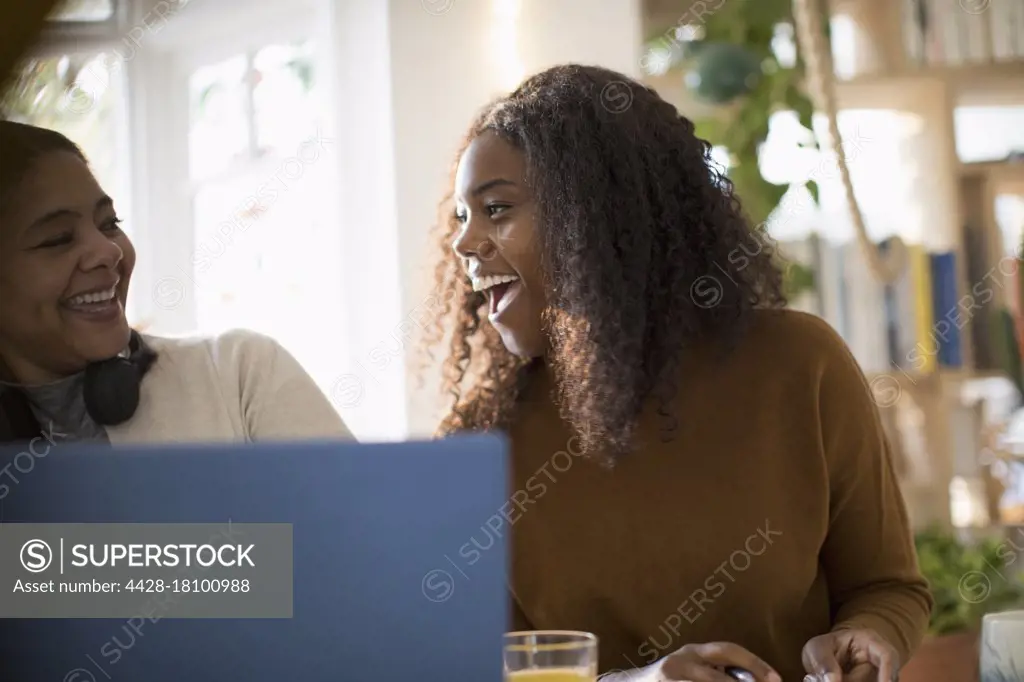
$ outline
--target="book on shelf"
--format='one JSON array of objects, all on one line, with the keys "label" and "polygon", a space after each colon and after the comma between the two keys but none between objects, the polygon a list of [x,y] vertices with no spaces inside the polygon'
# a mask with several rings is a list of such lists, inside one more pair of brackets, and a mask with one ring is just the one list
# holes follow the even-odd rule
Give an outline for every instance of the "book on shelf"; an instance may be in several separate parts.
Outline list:
[{"label": "book on shelf", "polygon": [[933,23],[932,28],[936,35],[935,54],[932,63],[939,66],[946,65],[953,66],[964,63],[963,37],[962,32],[964,11],[955,3],[951,3],[945,0],[930,0],[929,5]]},{"label": "book on shelf", "polygon": [[994,61],[1014,61],[1024,57],[1024,0],[991,0],[987,2],[972,1],[973,8],[947,0],[903,0],[902,10],[904,50],[910,63],[918,65],[953,66]]},{"label": "book on shelf", "polygon": [[[906,246],[906,261],[904,270],[896,281],[884,286],[889,361],[895,368],[919,374],[928,374],[935,370],[937,352],[935,335],[934,312],[932,308],[931,273],[927,255],[921,245],[911,244]],[[878,245],[883,254],[890,252],[891,242],[887,240]]]},{"label": "book on shelf", "polygon": [[939,364],[944,367],[957,368],[963,365],[961,331],[969,314],[959,307],[956,265],[956,255],[952,252],[930,254],[931,265],[933,312],[934,323],[933,327]]},{"label": "book on shelf", "polygon": [[[961,368],[964,364],[963,350],[964,334],[983,309],[964,302],[979,291],[977,286],[970,292],[961,292],[958,276],[958,255],[953,252],[930,253],[921,245],[907,244],[905,269],[894,283],[884,284],[875,276],[858,242],[837,243],[826,238],[816,237],[801,245],[787,244],[785,252],[815,270],[815,298],[808,301],[806,309],[824,318],[844,339],[864,371],[868,374],[902,372],[911,377],[930,374],[942,368]],[[884,255],[892,247],[887,239],[877,246]],[[1002,324],[994,319],[990,327],[994,332]],[[1016,325],[1022,324],[1020,314],[1015,312]]]},{"label": "book on shelf", "polygon": [[1015,61],[1024,57],[1024,0],[993,0],[980,15],[986,17],[991,33],[991,58],[996,61]]},{"label": "book on shelf", "polygon": [[970,318],[971,326],[970,337],[973,349],[972,364],[975,370],[988,371],[998,369],[1000,365],[997,341],[1002,335],[995,294],[995,288],[1003,286],[999,272],[990,266],[988,254],[988,243],[982,230],[969,222],[962,231],[968,290],[964,294],[969,307],[963,312]]},{"label": "book on shelf", "polygon": [[911,245],[908,249],[908,265],[913,283],[914,297],[914,315],[913,328],[916,339],[915,356],[912,361],[919,364],[918,371],[927,374],[933,372],[937,367],[937,346],[934,331],[935,322],[932,301],[932,277],[929,256],[921,245]]},{"label": "book on shelf", "polygon": [[[891,284],[884,284],[875,277],[860,246],[854,242],[839,244],[820,238],[818,245],[816,281],[821,315],[845,340],[864,371],[868,373],[888,373],[899,370],[911,376],[934,372],[939,363],[938,347],[940,339],[935,325],[936,314],[933,302],[932,268],[930,257],[920,245],[907,245],[907,266],[898,280]],[[878,246],[883,253],[889,250],[889,242],[883,242]]]},{"label": "book on shelf", "polygon": [[[990,13],[986,11],[980,12],[968,12],[964,11],[955,13],[959,28],[959,34],[962,60],[966,63],[983,63],[989,61],[992,57],[992,48],[989,37]],[[1011,0],[1015,2],[1019,0]]]},{"label": "book on shelf", "polygon": [[[886,371],[885,347],[886,341],[882,317],[878,314],[882,303],[881,290],[875,290],[872,297],[872,277],[856,243],[836,243],[823,237],[817,241],[817,270],[815,275],[820,305],[820,314],[843,338],[863,370],[868,373]],[[872,305],[876,309],[872,315]]]},{"label": "book on shelf", "polygon": [[902,9],[902,21],[904,46],[908,61],[913,64],[920,66],[925,62],[925,30],[922,20],[925,11],[924,0],[903,0]]},{"label": "book on shelf", "polygon": [[[896,282],[883,285],[882,289],[886,345],[889,361],[899,368],[913,356],[914,346],[914,327],[907,322],[913,319],[913,289],[909,269],[905,269]],[[887,239],[878,245],[879,251],[884,257],[890,253],[891,241]],[[907,333],[908,328],[911,333]]]},{"label": "book on shelf", "polygon": [[937,66],[960,63],[960,58],[956,15],[961,13],[960,8],[941,0],[919,0],[921,19],[924,61],[928,65]]}]

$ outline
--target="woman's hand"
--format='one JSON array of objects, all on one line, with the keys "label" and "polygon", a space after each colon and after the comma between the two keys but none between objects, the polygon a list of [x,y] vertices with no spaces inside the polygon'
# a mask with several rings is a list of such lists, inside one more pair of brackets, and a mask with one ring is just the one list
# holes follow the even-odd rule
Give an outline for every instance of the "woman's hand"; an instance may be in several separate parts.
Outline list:
[{"label": "woman's hand", "polygon": [[663,680],[684,680],[690,682],[735,682],[735,680],[724,672],[727,667],[734,666],[744,669],[752,674],[756,682],[782,682],[781,677],[765,662],[742,647],[731,643],[717,642],[702,644],[689,644],[661,660],[659,672]]},{"label": "woman's hand", "polygon": [[803,664],[808,675],[805,679],[809,682],[876,682],[896,682],[900,665],[897,653],[893,647],[874,631],[866,629],[852,629],[833,632],[818,636],[807,642],[802,653]]}]

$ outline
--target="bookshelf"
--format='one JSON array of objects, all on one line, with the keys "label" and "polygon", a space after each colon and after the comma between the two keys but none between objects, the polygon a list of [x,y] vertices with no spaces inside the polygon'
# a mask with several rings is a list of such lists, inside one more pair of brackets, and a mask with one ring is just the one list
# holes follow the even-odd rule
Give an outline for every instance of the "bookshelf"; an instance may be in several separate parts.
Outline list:
[{"label": "bookshelf", "polygon": [[[995,195],[1018,191],[1019,169],[997,159],[971,164],[962,162],[957,147],[958,111],[965,107],[1024,107],[1024,0],[921,0],[931,19],[923,26],[918,20],[918,0],[822,0],[831,11],[837,96],[844,149],[870,237],[876,244],[897,235],[908,247],[912,267],[894,287],[883,287],[872,277],[857,246],[835,163],[825,160],[817,166],[820,210],[811,210],[791,192],[768,224],[784,255],[816,270],[817,292],[801,294],[792,306],[824,317],[845,337],[875,390],[881,416],[889,435],[914,526],[962,524],[966,505],[956,498],[964,491],[978,491],[986,468],[979,462],[984,424],[992,421],[992,402],[981,387],[1004,377],[987,346],[995,324],[980,318],[1008,302],[1011,283],[1001,274],[983,283],[992,293],[974,289],[982,275],[998,263],[1007,249],[992,206]],[[666,99],[692,118],[714,115],[715,109],[691,96],[676,73],[646,79]],[[700,13],[686,12],[690,0],[647,0],[651,32]],[[941,279],[941,299],[936,304],[934,286]],[[963,9],[984,8],[971,15]]]},{"label": "bookshelf", "polygon": [[[982,433],[995,417],[983,394],[1006,377],[1007,327],[1013,325],[1001,311],[1019,306],[1017,263],[996,218],[996,196],[1024,193],[1024,163],[1001,160],[963,164],[957,150],[955,113],[958,107],[1024,106],[1024,0],[989,0],[973,13],[971,3],[941,0],[832,0],[833,27],[839,18],[852,33],[852,54],[838,55],[848,71],[836,84],[841,117],[860,111],[891,111],[910,121],[898,142],[886,137],[881,143],[901,147],[899,168],[889,168],[877,158],[850,159],[855,190],[877,244],[895,233],[910,249],[909,268],[892,287],[873,280],[851,239],[814,236],[812,261],[820,279],[816,298],[804,298],[799,307],[823,315],[844,336],[868,376],[889,434],[914,525],[971,523],[963,495],[981,494],[987,484]],[[888,193],[871,192],[872,175],[891,173],[892,185]],[[782,248],[807,263],[807,245],[784,244]],[[921,5],[929,18],[923,25],[917,18]],[[823,224],[822,232],[844,232]],[[842,223],[842,217],[834,213],[830,221]]]},{"label": "bookshelf", "polygon": [[852,25],[858,75],[890,75],[915,72],[923,74],[968,67],[997,68],[988,72],[996,74],[1001,66],[1018,64],[1024,57],[1024,5],[1018,0],[831,0],[830,5],[834,27],[836,18]]}]

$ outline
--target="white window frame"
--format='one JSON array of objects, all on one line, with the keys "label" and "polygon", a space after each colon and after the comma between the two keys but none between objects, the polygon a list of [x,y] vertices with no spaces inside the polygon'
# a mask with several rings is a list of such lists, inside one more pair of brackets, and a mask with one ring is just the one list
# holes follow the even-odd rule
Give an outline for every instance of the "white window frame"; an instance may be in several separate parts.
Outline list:
[{"label": "white window frame", "polygon": [[[195,247],[193,212],[194,187],[190,183],[188,150],[189,142],[188,77],[196,68],[255,50],[269,43],[289,42],[316,34],[315,13],[301,2],[278,3],[271,0],[220,0],[216,3],[188,4],[169,26],[150,35],[138,59],[129,62],[129,90],[133,112],[131,124],[133,149],[138,163],[133,164],[133,174],[142,181],[134,196],[143,208],[140,228],[145,254],[140,253],[140,290],[152,294],[134,297],[133,313],[141,320],[152,320],[161,333],[184,334],[194,330],[198,321],[195,284],[188,272]],[[146,156],[160,159],[159,163],[145,163]]]},{"label": "white window frame", "polygon": [[109,19],[100,21],[82,21],[48,20],[40,44],[44,49],[49,45],[60,46],[65,50],[67,45],[95,42],[100,43],[107,43],[120,40],[121,36],[127,33],[130,23],[130,0],[110,0],[113,10]]},{"label": "white window frame", "polygon": [[[183,277],[180,303],[171,309],[158,309],[160,272],[172,273],[189,262],[196,248],[189,166],[188,78],[195,69],[273,44],[291,43],[312,38],[317,44],[317,78],[332,109],[324,134],[340,138],[329,156],[334,172],[352,172],[344,143],[349,138],[335,132],[340,124],[352,126],[346,100],[353,85],[345,75],[339,79],[338,25],[336,0],[221,0],[199,3],[188,9],[168,29],[153,36],[142,56],[132,62],[133,134],[137,177],[142,179],[137,201],[146,202],[144,229],[151,230],[145,239],[147,262],[139,269],[144,280],[133,286],[154,296],[136,296],[139,317],[159,317],[161,333],[187,333],[195,327],[199,318],[193,281]],[[366,238],[360,235],[366,223],[345,221],[351,208],[342,206],[352,199],[352,191],[340,192],[325,219],[339,224],[332,242],[319,244],[318,248],[334,250],[338,254],[337,281],[341,309],[323,309],[330,320],[326,332],[332,340],[337,334],[337,359],[341,368],[337,376],[313,375],[359,438],[395,440],[405,438],[408,432],[407,397],[399,360],[364,377],[367,396],[352,405],[345,381],[366,357],[365,334],[378,341],[393,328],[367,331],[356,302],[364,304],[367,278],[358,276],[367,261],[359,250]],[[345,134],[358,137],[361,133],[348,129]],[[146,162],[144,153],[160,160]]]}]

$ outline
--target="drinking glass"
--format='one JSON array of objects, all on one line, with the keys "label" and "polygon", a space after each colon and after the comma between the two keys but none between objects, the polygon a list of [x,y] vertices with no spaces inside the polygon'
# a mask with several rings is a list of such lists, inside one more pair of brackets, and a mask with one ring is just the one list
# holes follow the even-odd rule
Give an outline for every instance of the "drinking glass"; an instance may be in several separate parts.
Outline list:
[{"label": "drinking glass", "polygon": [[520,631],[507,633],[504,638],[504,669],[506,682],[595,682],[597,678],[597,637],[591,633],[575,631]]},{"label": "drinking glass", "polygon": [[991,613],[984,616],[982,626],[980,664],[981,682],[1017,682],[1024,679],[1024,611],[1010,611],[999,613]]}]

